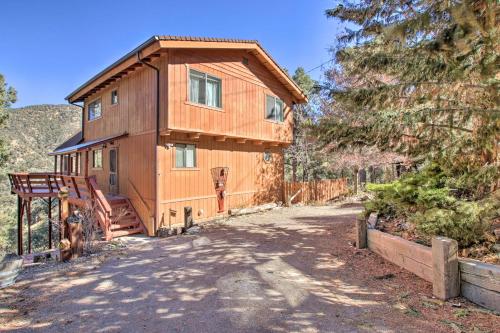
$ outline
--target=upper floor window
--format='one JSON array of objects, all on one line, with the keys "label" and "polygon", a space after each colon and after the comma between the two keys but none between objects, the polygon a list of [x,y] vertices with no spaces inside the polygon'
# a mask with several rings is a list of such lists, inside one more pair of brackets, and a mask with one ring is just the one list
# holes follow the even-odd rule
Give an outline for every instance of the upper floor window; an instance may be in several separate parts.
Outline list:
[{"label": "upper floor window", "polygon": [[102,113],[101,104],[101,100],[99,99],[90,103],[88,107],[88,120],[90,121],[101,117]]},{"label": "upper floor window", "polygon": [[213,107],[222,108],[222,90],[221,92],[222,86],[221,79],[215,77],[201,72],[196,71],[191,69],[189,72],[189,100],[194,103],[201,104]]},{"label": "upper floor window", "polygon": [[276,97],[268,95],[266,97],[266,119],[279,122],[283,122],[284,118],[284,105],[283,101],[282,101]]},{"label": "upper floor window", "polygon": [[117,90],[113,90],[111,93],[111,104],[113,105],[118,104],[118,92]]},{"label": "upper floor window", "polygon": [[93,156],[92,163],[92,167],[94,168],[98,168],[98,169],[102,168],[102,151],[101,149],[97,149],[92,151],[92,158]]},{"label": "upper floor window", "polygon": [[196,146],[189,144],[175,144],[175,168],[194,168],[196,165],[196,153],[195,155]]}]

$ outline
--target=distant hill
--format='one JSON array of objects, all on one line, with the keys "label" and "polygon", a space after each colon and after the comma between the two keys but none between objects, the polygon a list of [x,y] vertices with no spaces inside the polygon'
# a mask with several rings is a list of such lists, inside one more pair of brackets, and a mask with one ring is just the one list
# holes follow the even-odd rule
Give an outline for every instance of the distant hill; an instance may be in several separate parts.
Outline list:
[{"label": "distant hill", "polygon": [[[46,155],[58,145],[69,138],[79,130],[81,125],[81,109],[71,105],[34,105],[20,108],[13,108],[6,111],[9,117],[4,127],[0,128],[0,136],[5,142],[9,150],[9,157],[7,163],[0,170],[0,249],[5,248],[15,251],[16,210],[15,196],[10,194],[8,180],[6,174],[10,172],[39,171],[53,171],[53,157]],[[34,236],[34,246],[40,237]]]}]

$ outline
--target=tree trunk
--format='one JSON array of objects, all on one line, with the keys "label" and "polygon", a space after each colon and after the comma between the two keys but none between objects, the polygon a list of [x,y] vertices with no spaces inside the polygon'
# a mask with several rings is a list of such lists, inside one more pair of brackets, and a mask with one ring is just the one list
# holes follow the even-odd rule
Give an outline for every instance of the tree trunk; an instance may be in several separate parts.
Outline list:
[{"label": "tree trunk", "polygon": [[292,169],[292,182],[296,182],[297,180],[297,160],[295,156],[294,155],[291,159]]},{"label": "tree trunk", "polygon": [[354,170],[353,180],[354,194],[357,194],[358,192],[358,186],[359,174],[358,176],[359,168],[357,167],[355,167]]}]

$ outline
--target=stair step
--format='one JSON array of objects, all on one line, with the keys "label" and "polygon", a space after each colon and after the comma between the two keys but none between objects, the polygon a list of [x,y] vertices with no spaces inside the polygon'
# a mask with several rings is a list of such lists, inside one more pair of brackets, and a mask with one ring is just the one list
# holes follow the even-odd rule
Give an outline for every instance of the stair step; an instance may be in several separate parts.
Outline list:
[{"label": "stair step", "polygon": [[110,225],[127,225],[133,223],[139,223],[139,220],[134,216],[135,217],[124,218],[126,219],[121,219],[117,221],[115,221]]},{"label": "stair step", "polygon": [[120,221],[120,223],[114,223],[110,225],[111,230],[115,230],[124,228],[135,227],[139,226],[139,221],[136,220],[136,219],[132,219],[134,220]]},{"label": "stair step", "polygon": [[124,218],[126,218],[132,216],[136,216],[134,212],[126,211],[113,211],[112,217],[114,220],[118,220]]},{"label": "stair step", "polygon": [[112,231],[112,236],[113,238],[118,237],[120,237],[134,234],[141,233],[142,233],[142,228],[138,227],[137,228],[120,230],[116,231]]},{"label": "stair step", "polygon": [[126,202],[122,203],[111,203],[110,205],[112,209],[118,209],[120,208],[127,209],[129,208],[129,204]]}]

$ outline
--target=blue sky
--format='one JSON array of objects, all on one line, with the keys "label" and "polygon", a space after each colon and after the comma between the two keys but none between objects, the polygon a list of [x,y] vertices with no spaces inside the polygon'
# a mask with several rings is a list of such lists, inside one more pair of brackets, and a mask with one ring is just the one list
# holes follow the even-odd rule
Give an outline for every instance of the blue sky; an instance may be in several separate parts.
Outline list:
[{"label": "blue sky", "polygon": [[[197,1],[144,0],[138,1],[84,0],[14,0],[1,3],[2,17],[0,24],[0,71],[18,91],[18,101],[14,106],[51,103],[66,103],[64,97],[82,83],[132,49],[155,34],[258,39],[280,64],[292,71],[300,65],[308,70],[330,59],[329,47],[333,45],[335,36],[341,29],[338,23],[325,17],[324,10],[334,6],[334,0],[307,0]],[[322,73],[319,68],[311,73],[317,80]]]}]

